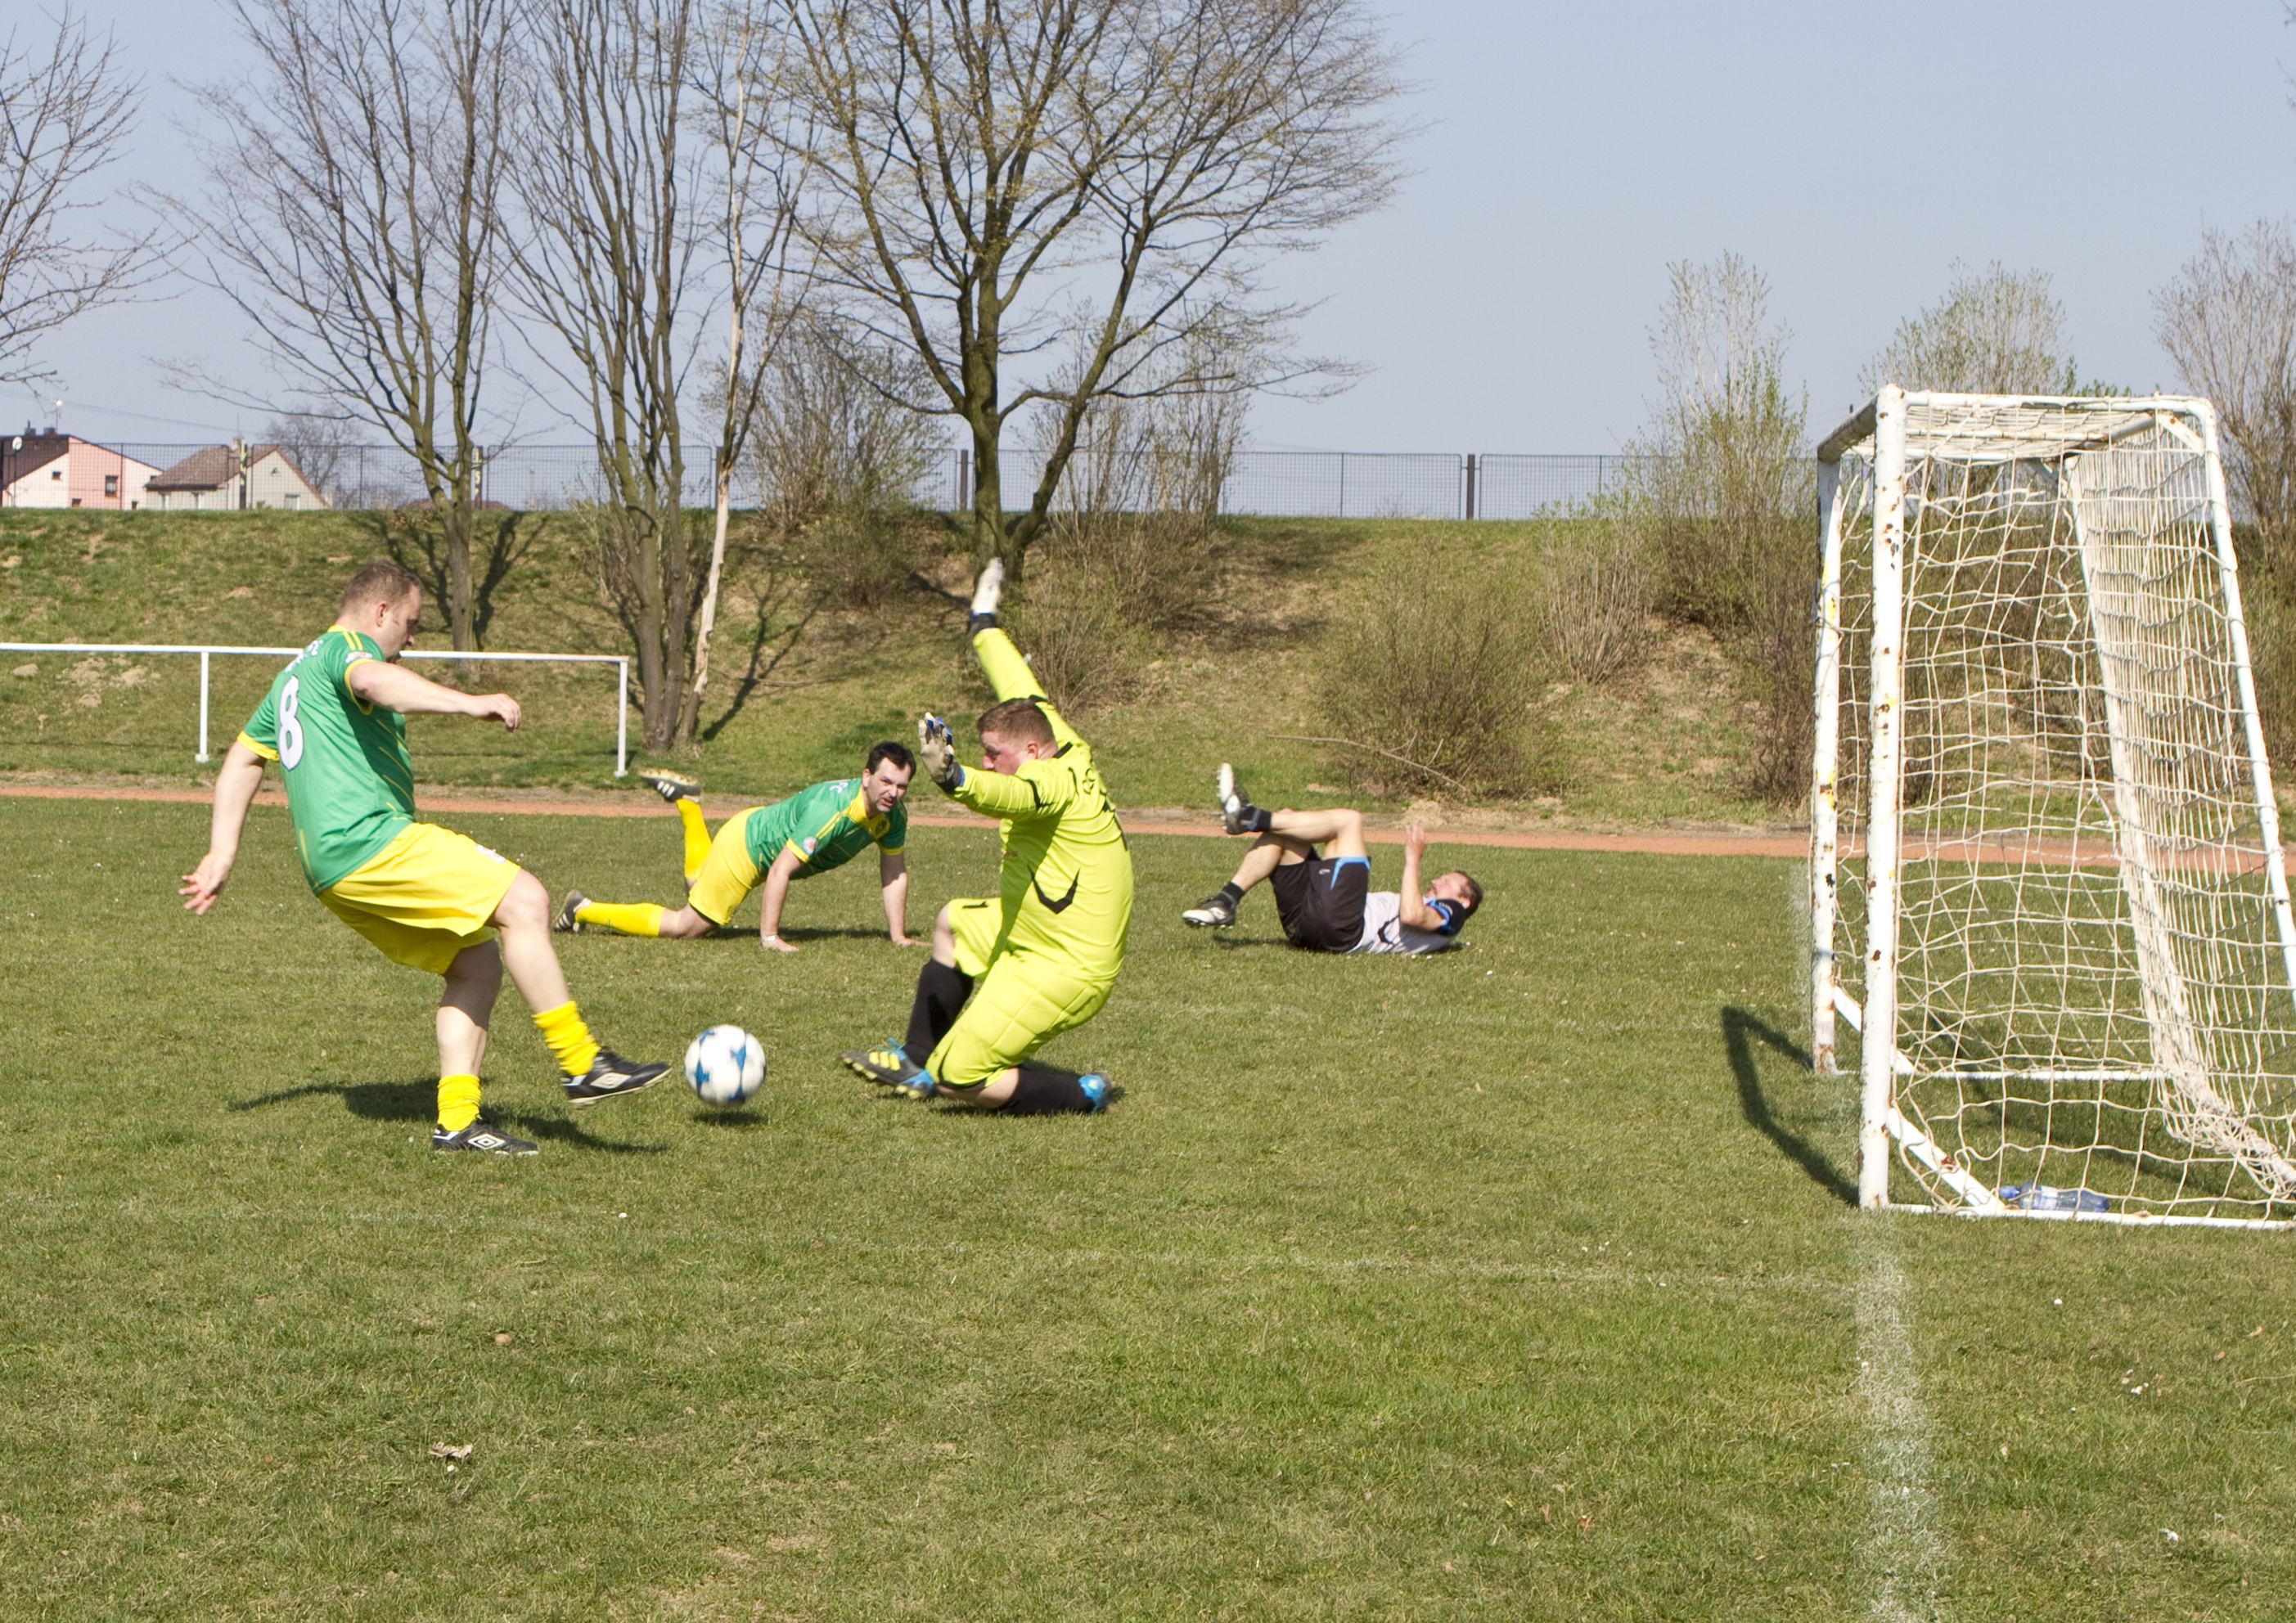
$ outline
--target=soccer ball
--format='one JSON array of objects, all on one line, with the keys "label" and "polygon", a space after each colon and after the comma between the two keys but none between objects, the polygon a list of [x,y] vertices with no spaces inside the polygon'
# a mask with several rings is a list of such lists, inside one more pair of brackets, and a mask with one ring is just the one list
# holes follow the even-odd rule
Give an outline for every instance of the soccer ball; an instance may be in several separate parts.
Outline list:
[{"label": "soccer ball", "polygon": [[720,1024],[706,1029],[692,1041],[685,1056],[685,1076],[699,1097],[707,1103],[726,1108],[741,1104],[759,1090],[765,1077],[765,1055],[759,1040],[742,1028]]}]

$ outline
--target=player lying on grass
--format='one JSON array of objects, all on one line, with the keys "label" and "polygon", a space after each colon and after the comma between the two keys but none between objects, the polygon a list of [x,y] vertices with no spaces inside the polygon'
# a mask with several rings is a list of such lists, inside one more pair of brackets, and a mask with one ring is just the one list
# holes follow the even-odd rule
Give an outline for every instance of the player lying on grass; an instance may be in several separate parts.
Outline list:
[{"label": "player lying on grass", "polygon": [[1269,881],[1287,939],[1297,948],[1341,954],[1432,954],[1458,946],[1457,932],[1480,906],[1483,895],[1480,884],[1461,870],[1439,874],[1423,889],[1421,873],[1427,839],[1416,822],[1406,826],[1402,883],[1399,891],[1369,891],[1370,867],[1361,813],[1345,808],[1324,811],[1264,810],[1243,799],[1229,764],[1219,766],[1216,788],[1226,833],[1259,835],[1227,885],[1181,915],[1192,926],[1226,928],[1235,923],[1237,905],[1255,885]]},{"label": "player lying on grass", "polygon": [[920,723],[920,760],[925,773],[962,806],[1000,818],[1000,895],[951,901],[935,919],[931,957],[921,972],[905,1039],[843,1058],[864,1078],[914,1097],[934,1097],[1016,1113],[1097,1112],[1109,1102],[1109,1078],[1037,1064],[1032,1057],[1047,1038],[1086,1021],[1104,1005],[1122,965],[1133,898],[1132,860],[1088,747],[1040,693],[1032,672],[996,620],[1003,568],[992,560],[978,582],[968,627],[974,650],[998,700],[977,723],[985,769],[960,765],[949,728],[930,715]]},{"label": "player lying on grass", "polygon": [[548,894],[534,876],[463,835],[415,819],[404,717],[410,714],[464,715],[519,727],[521,708],[506,693],[470,695],[425,680],[395,663],[417,633],[423,594],[415,577],[391,564],[365,567],[346,587],[335,623],[281,672],[232,747],[216,779],[209,850],[179,888],[188,909],[204,915],[231,877],[247,813],[269,760],[281,763],[298,855],[311,889],[326,906],[394,962],[444,978],[436,1024],[440,1074],[433,1149],[524,1155],[537,1147],[480,1119],[480,1073],[490,1018],[505,965],[562,1073],[562,1095],[576,1107],[644,1090],[667,1068],[624,1061],[594,1041],[572,998],[551,942]]},{"label": "player lying on grass", "polygon": [[907,878],[904,854],[906,815],[902,803],[914,770],[914,759],[904,745],[886,741],[870,749],[862,777],[820,783],[779,802],[743,810],[721,824],[713,840],[701,809],[696,780],[668,771],[641,775],[642,780],[676,807],[683,824],[686,906],[675,911],[652,903],[595,902],[578,890],[569,891],[554,923],[561,932],[595,927],[639,937],[693,938],[725,925],[752,889],[761,889],[760,945],[786,953],[799,950],[778,933],[790,884],[839,867],[873,843],[877,846],[883,906],[890,939],[898,946],[916,945],[906,933]]}]

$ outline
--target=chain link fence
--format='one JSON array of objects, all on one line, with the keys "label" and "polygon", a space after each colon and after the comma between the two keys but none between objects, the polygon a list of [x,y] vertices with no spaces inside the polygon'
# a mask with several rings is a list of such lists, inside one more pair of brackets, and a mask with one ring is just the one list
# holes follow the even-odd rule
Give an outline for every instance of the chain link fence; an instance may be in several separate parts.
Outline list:
[{"label": "chain link fence", "polygon": [[[1222,512],[1248,516],[1504,520],[1554,516],[1575,511],[1619,488],[1628,459],[1609,455],[1408,454],[1245,450],[1234,457],[1222,491]],[[512,509],[550,512],[599,499],[603,490],[594,453],[586,445],[503,447],[487,453],[480,480],[481,500]],[[422,503],[426,494],[412,461],[393,447],[286,447],[306,480],[338,509],[378,511]],[[974,489],[971,454],[954,449],[937,457],[912,491],[918,505],[947,512],[970,507]],[[165,473],[217,449],[213,445],[130,442],[102,447]],[[1025,504],[1042,473],[1041,459],[1018,450],[1003,458],[1002,480],[1007,507]],[[706,455],[702,465],[685,471],[685,500],[697,508],[715,502]],[[746,470],[734,482],[734,505],[746,509],[763,504],[760,480]]]}]

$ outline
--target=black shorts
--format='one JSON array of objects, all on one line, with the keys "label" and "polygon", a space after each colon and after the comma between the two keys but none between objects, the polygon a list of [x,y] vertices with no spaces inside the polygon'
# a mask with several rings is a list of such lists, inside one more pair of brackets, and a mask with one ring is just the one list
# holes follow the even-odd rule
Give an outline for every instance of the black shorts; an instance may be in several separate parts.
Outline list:
[{"label": "black shorts", "polygon": [[1277,865],[1270,881],[1283,929],[1292,946],[1304,949],[1337,953],[1350,953],[1361,941],[1368,887],[1369,862],[1362,857],[1321,857],[1311,854],[1308,861]]}]

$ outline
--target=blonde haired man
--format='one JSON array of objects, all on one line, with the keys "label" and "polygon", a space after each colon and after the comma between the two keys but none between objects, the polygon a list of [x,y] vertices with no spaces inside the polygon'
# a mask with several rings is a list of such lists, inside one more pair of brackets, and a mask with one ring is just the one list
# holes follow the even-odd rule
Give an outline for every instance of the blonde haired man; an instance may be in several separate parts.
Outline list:
[{"label": "blonde haired man", "polygon": [[492,1011],[506,966],[561,1070],[563,1097],[577,1108],[645,1089],[665,1071],[664,1064],[632,1064],[603,1047],[591,1035],[570,992],[551,940],[549,896],[535,877],[463,835],[415,819],[404,717],[410,714],[463,715],[518,728],[521,708],[507,693],[466,694],[419,677],[396,662],[418,632],[423,594],[417,578],[390,563],[363,568],[346,586],[334,623],[281,671],[232,747],[216,781],[209,851],[179,887],[187,909],[202,915],[213,906],[233,872],[248,808],[271,760],[282,766],[298,856],[310,888],[323,904],[394,962],[442,977],[445,986],[435,1024],[440,1066],[433,1150],[527,1155],[537,1148],[480,1119],[480,1071]]}]

